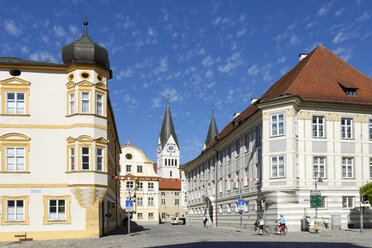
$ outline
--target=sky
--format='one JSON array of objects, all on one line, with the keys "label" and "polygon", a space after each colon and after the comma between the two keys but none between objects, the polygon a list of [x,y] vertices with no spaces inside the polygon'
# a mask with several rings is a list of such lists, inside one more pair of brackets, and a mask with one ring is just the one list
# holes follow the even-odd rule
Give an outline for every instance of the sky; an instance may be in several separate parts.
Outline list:
[{"label": "sky", "polygon": [[0,0],[0,26],[2,33],[0,37],[0,56],[62,63],[61,54],[62,46],[72,42],[84,33],[83,19],[86,14],[88,21],[88,33],[93,40],[108,49],[113,77],[109,82],[109,91],[121,145],[128,141],[142,150],[148,158],[156,162],[156,149],[166,105],[166,98],[169,94],[172,116],[181,151],[181,163],[185,163],[200,154],[207,134],[213,105],[219,132],[231,121],[235,112],[241,112],[250,105],[251,98],[258,98],[282,76],[297,64],[299,53],[310,53],[317,45],[322,44],[366,75],[372,78],[372,1],[362,0],[321,1],[317,0],[281,0],[236,0],[232,1],[206,0],[180,0],[174,1],[162,0],[152,1],[148,0],[120,1],[107,0],[95,1],[57,1],[6,1]]}]

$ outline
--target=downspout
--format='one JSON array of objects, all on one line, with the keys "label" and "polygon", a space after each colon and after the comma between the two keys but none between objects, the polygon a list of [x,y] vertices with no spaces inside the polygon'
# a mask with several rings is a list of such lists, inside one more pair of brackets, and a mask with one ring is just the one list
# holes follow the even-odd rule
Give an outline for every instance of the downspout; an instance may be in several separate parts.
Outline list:
[{"label": "downspout", "polygon": [[118,178],[117,171],[117,146],[116,148],[117,139],[116,139],[114,144],[115,146],[115,160],[114,158],[115,162],[115,204],[116,226],[117,229],[118,225],[118,208],[117,191],[117,180],[118,182],[117,176]]},{"label": "downspout", "polygon": [[[215,143],[212,147],[212,149],[216,152],[216,156],[215,173],[215,202],[216,200],[215,215],[216,221],[215,225],[217,228],[218,224],[218,197],[217,188],[218,172],[218,164],[219,154],[217,150],[215,148]],[[215,138],[218,143],[219,140],[216,135],[216,137]]]}]

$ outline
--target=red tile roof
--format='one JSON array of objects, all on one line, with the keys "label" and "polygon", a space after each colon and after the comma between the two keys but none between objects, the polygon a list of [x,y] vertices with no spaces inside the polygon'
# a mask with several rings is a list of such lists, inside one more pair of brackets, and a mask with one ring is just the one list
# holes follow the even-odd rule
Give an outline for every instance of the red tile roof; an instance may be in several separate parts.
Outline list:
[{"label": "red tile roof", "polygon": [[[271,100],[284,95],[292,95],[297,96],[304,101],[353,104],[372,105],[372,79],[371,79],[347,63],[322,45],[318,45],[307,57],[303,59],[291,70],[270,87],[268,91],[264,94],[253,104],[246,109],[226,126],[217,136],[218,140],[222,139],[228,135],[243,122],[251,117],[259,110],[256,104]],[[357,96],[347,96],[343,88],[358,89]],[[213,147],[218,141],[214,140],[208,144],[206,148],[198,157]],[[195,160],[191,160],[180,167],[185,168]]]},{"label": "red tile roof", "polygon": [[169,189],[181,190],[181,181],[180,179],[168,178],[162,178],[159,182],[159,190],[171,190]]}]

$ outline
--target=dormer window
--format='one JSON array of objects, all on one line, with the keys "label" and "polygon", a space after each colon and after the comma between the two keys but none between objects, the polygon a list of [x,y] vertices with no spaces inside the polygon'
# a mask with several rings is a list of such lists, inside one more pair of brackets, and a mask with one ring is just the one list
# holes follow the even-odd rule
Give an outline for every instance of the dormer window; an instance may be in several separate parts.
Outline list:
[{"label": "dormer window", "polygon": [[351,96],[357,96],[357,90],[355,89],[347,89],[345,90],[346,94],[346,95]]},{"label": "dormer window", "polygon": [[357,93],[358,87],[352,83],[346,82],[341,82],[343,83],[339,83],[339,84],[347,96],[357,96]]}]

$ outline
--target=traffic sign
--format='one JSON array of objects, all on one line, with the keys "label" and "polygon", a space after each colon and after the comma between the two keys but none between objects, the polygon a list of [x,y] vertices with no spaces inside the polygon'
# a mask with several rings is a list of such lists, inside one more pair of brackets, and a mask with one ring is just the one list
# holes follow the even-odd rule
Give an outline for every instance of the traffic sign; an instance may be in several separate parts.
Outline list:
[{"label": "traffic sign", "polygon": [[241,198],[239,198],[238,201],[238,208],[239,210],[243,210],[245,207],[245,200]]},{"label": "traffic sign", "polygon": [[310,207],[313,208],[317,208],[321,207],[322,204],[321,195],[320,191],[316,190],[312,191],[310,191]]},{"label": "traffic sign", "polygon": [[240,210],[239,213],[239,215],[243,215],[244,211],[243,213],[243,210]]},{"label": "traffic sign", "polygon": [[128,212],[132,212],[133,210],[133,200],[126,200],[126,211]]}]

